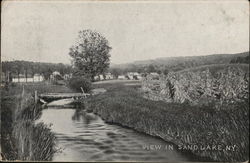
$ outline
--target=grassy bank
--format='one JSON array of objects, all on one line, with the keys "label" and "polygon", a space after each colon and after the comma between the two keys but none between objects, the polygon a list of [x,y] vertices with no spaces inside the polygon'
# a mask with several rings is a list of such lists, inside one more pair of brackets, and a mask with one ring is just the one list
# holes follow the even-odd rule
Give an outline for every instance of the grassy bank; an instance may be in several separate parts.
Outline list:
[{"label": "grassy bank", "polygon": [[35,104],[34,93],[35,89],[38,93],[49,92],[72,92],[67,87],[42,83],[31,83],[22,85],[18,84],[11,84],[7,87],[1,88],[1,143],[2,155],[3,159],[8,160],[51,160],[54,152],[56,151],[54,141],[55,137],[50,131],[49,126],[42,123],[34,124],[35,120],[40,116],[42,108],[40,104]]},{"label": "grassy bank", "polygon": [[[245,161],[249,159],[248,153],[249,151],[249,131],[249,108],[248,103],[239,103],[225,109],[217,110],[212,106],[201,107],[197,106],[191,106],[185,103],[181,104],[175,103],[167,103],[160,101],[153,101],[143,98],[143,97],[138,88],[140,88],[137,82],[123,83],[125,82],[114,83],[116,82],[109,83],[107,82],[94,84],[94,88],[103,88],[107,89],[107,92],[88,99],[87,104],[87,109],[101,116],[106,122],[117,123],[132,128],[145,133],[163,138],[164,140],[172,142],[178,145],[190,145],[205,146],[220,145],[222,146],[222,150],[217,149],[209,150],[196,149],[191,151],[199,156],[209,157],[210,158],[217,161]],[[228,146],[233,146],[236,145],[235,150],[223,150]]]}]

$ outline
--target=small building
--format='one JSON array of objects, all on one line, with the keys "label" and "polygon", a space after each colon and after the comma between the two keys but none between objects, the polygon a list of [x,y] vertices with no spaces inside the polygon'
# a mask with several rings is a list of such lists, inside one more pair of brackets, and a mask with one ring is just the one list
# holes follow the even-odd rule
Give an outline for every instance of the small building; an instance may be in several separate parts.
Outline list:
[{"label": "small building", "polygon": [[71,77],[72,79],[72,74],[65,74],[64,76],[63,74],[63,79],[66,80],[70,79]]},{"label": "small building", "polygon": [[114,79],[114,76],[110,73],[105,73],[103,76],[103,74],[95,76],[94,79],[94,80],[98,81],[99,80],[110,80]]},{"label": "small building", "polygon": [[147,75],[151,75],[149,76],[154,80],[159,80],[160,76],[158,73],[154,72],[151,73]]},{"label": "small building", "polygon": [[60,75],[61,75],[60,72],[56,71],[55,70],[52,74],[53,76]]},{"label": "small building", "polygon": [[141,80],[142,78],[142,76],[137,72],[128,72],[127,75],[128,79],[133,80]]},{"label": "small building", "polygon": [[133,80],[134,78],[133,79],[133,75],[134,77],[133,72],[129,72],[127,73],[127,77],[129,80]]},{"label": "small building", "polygon": [[118,78],[120,80],[125,80],[126,78],[126,76],[124,75],[119,75]]},{"label": "small building", "polygon": [[42,75],[38,74],[34,74],[34,78],[33,76],[34,82],[37,82],[45,80],[44,79],[44,77]]},{"label": "small building", "polygon": [[5,82],[8,81],[4,72],[1,72],[1,82]]},{"label": "small building", "polygon": [[61,74],[59,73],[61,72],[55,71],[50,75],[50,79],[53,80],[63,80],[63,78]]},{"label": "small building", "polygon": [[104,80],[104,76],[103,75],[99,75],[99,79],[102,80]]},{"label": "small building", "polygon": [[38,74],[34,74],[34,76],[30,75],[32,74],[27,74],[27,76],[24,75],[24,74],[20,74],[18,75],[20,76],[16,75],[12,78],[12,82],[16,83],[19,82],[39,82],[44,81],[44,77],[42,75]]},{"label": "small building", "polygon": [[115,78],[114,77],[111,73],[106,73],[105,76],[106,81],[107,80],[111,80]]},{"label": "small building", "polygon": [[142,75],[139,75],[137,76],[138,80],[142,80],[143,76],[142,78]]},{"label": "small building", "polygon": [[151,72],[150,74],[154,76],[158,76],[160,75],[156,72]]},{"label": "small building", "polygon": [[102,75],[98,75],[94,77],[94,80],[97,81],[104,80],[104,76],[101,74]]},{"label": "small building", "polygon": [[94,79],[96,81],[100,80],[99,79],[99,76],[95,76]]}]

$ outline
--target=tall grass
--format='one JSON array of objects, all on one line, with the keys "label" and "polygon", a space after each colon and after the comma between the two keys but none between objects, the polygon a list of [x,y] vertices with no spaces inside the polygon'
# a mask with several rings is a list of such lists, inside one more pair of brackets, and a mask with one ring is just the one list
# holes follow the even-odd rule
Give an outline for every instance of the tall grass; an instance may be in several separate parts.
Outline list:
[{"label": "tall grass", "polygon": [[106,93],[98,95],[87,100],[87,109],[101,116],[105,121],[119,124],[133,128],[139,131],[147,133],[151,135],[158,136],[167,141],[170,141],[176,144],[188,145],[192,144],[201,145],[216,145],[221,144],[222,146],[231,145],[237,145],[237,151],[206,151],[196,150],[192,152],[200,156],[208,157],[217,161],[245,161],[249,159],[249,142],[248,138],[249,134],[249,107],[247,103],[240,103],[226,109],[217,110],[212,106],[201,107],[199,106],[192,106],[187,103],[166,103],[162,101],[153,101],[143,98],[141,93],[138,91],[139,87],[133,86],[128,87],[121,84],[107,84],[103,85],[98,85],[98,87],[103,87],[107,89]]},{"label": "tall grass", "polygon": [[51,160],[53,155],[56,151],[55,146],[55,136],[50,130],[49,126],[42,123],[35,124],[35,120],[39,118],[42,109],[41,105],[35,103],[34,94],[35,89],[38,93],[49,92],[71,92],[71,90],[65,87],[61,86],[47,85],[39,83],[40,84],[20,85],[12,85],[7,88],[2,88],[1,105],[1,112],[2,120],[1,136],[2,154],[5,160],[28,160],[26,161],[34,160],[38,161],[40,160],[47,161]]}]

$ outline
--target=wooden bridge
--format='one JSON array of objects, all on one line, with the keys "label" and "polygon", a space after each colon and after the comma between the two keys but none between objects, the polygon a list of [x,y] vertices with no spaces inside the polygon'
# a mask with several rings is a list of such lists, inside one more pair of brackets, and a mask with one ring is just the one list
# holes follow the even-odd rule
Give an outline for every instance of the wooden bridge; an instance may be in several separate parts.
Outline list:
[{"label": "wooden bridge", "polygon": [[83,93],[45,93],[47,94],[42,94],[38,95],[39,99],[41,99],[45,101],[46,102],[50,102],[56,100],[71,98],[76,99],[80,99],[85,98],[91,94]]}]

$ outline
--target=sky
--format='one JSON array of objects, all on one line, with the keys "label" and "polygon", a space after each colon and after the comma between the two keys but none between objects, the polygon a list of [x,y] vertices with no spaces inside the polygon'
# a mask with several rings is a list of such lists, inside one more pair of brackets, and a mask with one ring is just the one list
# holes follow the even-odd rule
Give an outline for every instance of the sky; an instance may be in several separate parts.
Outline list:
[{"label": "sky", "polygon": [[96,1],[92,2],[88,1],[6,1],[2,3],[1,26],[1,57],[2,61],[11,60],[23,60],[43,62],[64,63],[70,63],[69,49],[76,41],[77,35],[80,30],[88,29],[95,30],[102,34],[108,40],[111,47],[111,63],[117,64],[163,57],[180,56],[194,56],[214,54],[223,54],[244,52],[249,50],[249,2],[245,0],[209,1],[205,0],[181,1],[139,1],[135,2],[129,1],[124,2],[120,1]]}]

